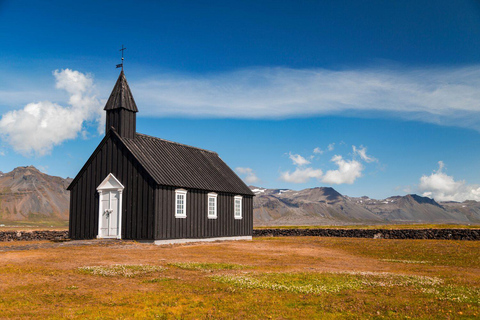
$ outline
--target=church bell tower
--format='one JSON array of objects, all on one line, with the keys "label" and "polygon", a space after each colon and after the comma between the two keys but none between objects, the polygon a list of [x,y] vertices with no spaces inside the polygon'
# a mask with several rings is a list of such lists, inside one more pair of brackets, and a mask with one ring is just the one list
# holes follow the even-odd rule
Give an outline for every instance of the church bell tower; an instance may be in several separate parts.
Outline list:
[{"label": "church bell tower", "polygon": [[126,138],[134,139],[136,131],[136,114],[138,110],[124,73],[123,67],[104,109],[106,112],[106,133],[113,127],[120,136]]}]

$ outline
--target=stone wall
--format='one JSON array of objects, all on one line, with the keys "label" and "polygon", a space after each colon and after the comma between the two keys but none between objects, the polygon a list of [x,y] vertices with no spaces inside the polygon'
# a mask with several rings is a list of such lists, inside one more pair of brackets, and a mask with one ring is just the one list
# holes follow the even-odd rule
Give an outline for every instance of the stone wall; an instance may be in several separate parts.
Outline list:
[{"label": "stone wall", "polygon": [[260,237],[273,236],[277,237],[286,236],[308,236],[333,237],[373,238],[380,239],[428,239],[451,240],[480,240],[480,229],[391,229],[393,230],[387,229],[253,229],[253,237]]},{"label": "stone wall", "polygon": [[37,240],[35,241],[41,240],[62,241],[68,239],[68,231],[0,231],[0,241],[28,241]]},{"label": "stone wall", "polygon": [[[377,238],[378,239],[428,239],[451,240],[480,240],[480,229],[384,229],[253,229],[253,236],[256,237],[308,236],[329,237]],[[26,241],[39,240],[62,241],[68,239],[68,231],[0,231],[0,241]]]}]

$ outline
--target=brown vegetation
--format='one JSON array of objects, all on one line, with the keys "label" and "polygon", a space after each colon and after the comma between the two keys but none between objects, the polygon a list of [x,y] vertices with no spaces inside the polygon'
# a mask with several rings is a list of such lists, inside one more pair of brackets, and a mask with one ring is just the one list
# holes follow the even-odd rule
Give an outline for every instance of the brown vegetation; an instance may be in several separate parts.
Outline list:
[{"label": "brown vegetation", "polygon": [[289,238],[261,238],[250,241],[161,246],[123,241],[92,241],[57,243],[45,242],[0,243],[0,318],[62,318],[95,319],[150,318],[222,319],[267,318],[280,319],[355,318],[474,318],[480,316],[480,242],[469,241],[401,240],[293,237]]}]

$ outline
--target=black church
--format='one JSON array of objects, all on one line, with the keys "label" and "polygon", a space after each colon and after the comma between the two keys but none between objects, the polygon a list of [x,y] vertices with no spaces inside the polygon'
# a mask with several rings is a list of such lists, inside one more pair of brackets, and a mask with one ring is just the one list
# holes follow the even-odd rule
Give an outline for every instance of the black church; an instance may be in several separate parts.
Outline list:
[{"label": "black church", "polygon": [[136,132],[136,114],[138,110],[124,74],[122,70],[104,109],[106,113],[106,135],[69,186],[70,196],[70,212],[69,231],[71,239],[115,238],[152,241],[158,244],[206,240],[241,239],[251,239],[253,226],[253,193],[245,184],[222,160],[215,152],[161,139]]}]

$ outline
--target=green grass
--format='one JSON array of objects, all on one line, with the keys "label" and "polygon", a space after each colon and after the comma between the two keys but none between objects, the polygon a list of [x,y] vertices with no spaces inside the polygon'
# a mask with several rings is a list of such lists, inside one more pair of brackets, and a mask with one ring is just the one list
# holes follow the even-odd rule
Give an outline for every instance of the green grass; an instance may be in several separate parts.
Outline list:
[{"label": "green grass", "polygon": [[422,294],[444,300],[469,303],[480,305],[480,289],[453,285],[445,285],[442,279],[435,277],[389,273],[384,272],[380,273],[376,272],[341,272],[337,273],[266,273],[242,275],[217,275],[211,276],[212,281],[229,284],[236,288],[247,289],[266,289],[274,291],[282,291],[300,294],[312,294],[317,295],[338,293],[345,291],[354,291],[367,290],[370,288],[408,288],[415,294]]},{"label": "green grass", "polygon": [[[314,226],[255,226],[254,229],[330,229],[447,229],[445,228],[453,229],[480,229],[480,224],[471,224],[467,225],[455,224],[391,224],[387,225],[357,225],[335,226],[318,225]],[[0,220],[0,224],[5,226],[0,226],[0,230],[8,231],[9,230],[28,230],[32,229],[39,230],[48,230],[52,229],[59,230],[64,230],[68,229],[68,221],[47,221],[43,220],[35,221],[12,221]]]},{"label": "green grass", "polygon": [[161,266],[143,265],[130,265],[114,264],[116,265],[102,266],[89,266],[77,268],[81,273],[88,274],[110,277],[120,276],[129,278],[154,272],[163,271],[167,269]]},{"label": "green grass", "polygon": [[142,283],[158,283],[162,282],[176,280],[173,278],[168,277],[164,277],[162,278],[155,278],[143,280]]},{"label": "green grass", "polygon": [[186,270],[194,270],[205,271],[210,272],[218,270],[239,270],[244,269],[250,267],[244,265],[225,263],[208,263],[188,262],[177,262],[173,263],[169,263],[168,265],[171,266]]},{"label": "green grass", "polygon": [[469,225],[461,224],[400,224],[378,225],[363,225],[360,224],[356,225],[347,225],[343,226],[321,225],[295,226],[254,226],[254,229],[386,229],[390,230],[401,229],[480,229],[480,224],[467,224]]},{"label": "green grass", "polygon": [[33,230],[68,230],[69,221],[9,221],[0,221],[0,231],[7,231],[20,230],[24,231]]},{"label": "green grass", "polygon": [[108,246],[93,245],[61,246],[54,248],[17,251],[1,251],[12,244],[0,244],[0,314],[1,319],[281,319],[478,319],[480,315],[480,284],[479,263],[480,241],[403,240],[301,237],[282,237],[248,241],[169,246],[162,247],[132,242],[113,243]]},{"label": "green grass", "polygon": [[321,238],[313,240],[331,248],[340,249],[356,255],[374,258],[379,258],[379,260],[405,264],[412,263],[425,264],[441,266],[476,267],[480,267],[480,253],[477,241],[443,240],[406,240],[366,239],[338,238],[329,238],[327,242],[325,238]]}]

